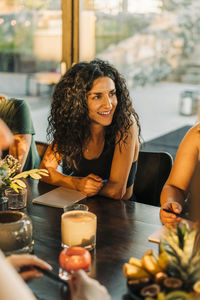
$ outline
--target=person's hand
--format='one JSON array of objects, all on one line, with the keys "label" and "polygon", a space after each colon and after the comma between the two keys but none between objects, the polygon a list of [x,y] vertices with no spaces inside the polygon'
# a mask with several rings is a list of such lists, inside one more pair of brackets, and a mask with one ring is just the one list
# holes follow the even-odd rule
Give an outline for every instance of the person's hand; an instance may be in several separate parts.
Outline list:
[{"label": "person's hand", "polygon": [[180,222],[181,218],[171,213],[166,212],[162,209],[166,209],[179,214],[182,210],[182,205],[180,203],[176,202],[165,202],[161,207],[160,212],[160,216],[161,220],[164,225],[172,225],[178,222]]},{"label": "person's hand", "polygon": [[[41,272],[35,269],[34,270],[34,266],[37,266],[43,269],[50,270],[52,270],[52,268],[49,264],[42,260],[37,257],[38,256],[27,254],[23,254],[19,255],[11,255],[6,258],[9,263],[16,269],[24,280],[30,280],[37,277],[42,277],[43,275]],[[24,267],[24,271],[23,269]]]},{"label": "person's hand", "polygon": [[106,288],[98,282],[98,281],[91,278],[82,270],[77,270],[79,271],[74,272],[70,281],[69,282],[71,294],[71,300],[99,300],[109,300],[111,299],[108,293]]},{"label": "person's hand", "polygon": [[94,174],[89,174],[89,175],[80,179],[80,181],[79,190],[89,197],[92,196],[96,195],[103,186],[103,182],[102,178]]}]

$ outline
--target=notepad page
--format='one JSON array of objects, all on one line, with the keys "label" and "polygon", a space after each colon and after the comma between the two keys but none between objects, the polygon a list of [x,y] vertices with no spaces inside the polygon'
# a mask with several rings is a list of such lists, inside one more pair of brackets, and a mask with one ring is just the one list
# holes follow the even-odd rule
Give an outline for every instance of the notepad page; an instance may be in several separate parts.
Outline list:
[{"label": "notepad page", "polygon": [[87,197],[85,195],[78,191],[63,187],[58,187],[53,190],[42,195],[32,200],[32,203],[36,204],[45,205],[53,207],[62,208],[69,206]]}]

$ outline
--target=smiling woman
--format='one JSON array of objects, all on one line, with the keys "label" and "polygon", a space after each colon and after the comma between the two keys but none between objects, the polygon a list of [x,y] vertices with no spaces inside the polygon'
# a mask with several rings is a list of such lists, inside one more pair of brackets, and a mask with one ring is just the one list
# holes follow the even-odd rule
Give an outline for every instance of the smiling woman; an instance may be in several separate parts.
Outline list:
[{"label": "smiling woman", "polygon": [[[117,199],[128,199],[132,196],[134,179],[137,167],[137,162],[139,147],[140,126],[138,116],[133,108],[127,87],[124,79],[115,68],[105,61],[99,60],[94,60],[90,62],[82,62],[75,65],[67,71],[56,86],[54,91],[48,130],[49,138],[54,139],[48,148],[40,167],[48,170],[50,175],[48,179],[44,178],[45,181],[55,185],[65,186],[74,189],[79,190],[88,196],[92,196],[98,194]],[[64,171],[65,175],[58,172],[57,169],[58,165],[62,160],[65,166]]]}]

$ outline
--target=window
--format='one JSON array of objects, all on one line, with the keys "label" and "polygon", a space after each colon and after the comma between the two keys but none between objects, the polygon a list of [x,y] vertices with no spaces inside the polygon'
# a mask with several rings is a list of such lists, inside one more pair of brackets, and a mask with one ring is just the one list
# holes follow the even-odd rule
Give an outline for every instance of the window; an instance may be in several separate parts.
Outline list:
[{"label": "window", "polygon": [[[198,85],[200,81],[199,54],[200,21],[199,17],[200,7],[197,1],[173,0],[142,0],[138,1],[128,0],[119,0],[113,1],[105,0],[80,0],[80,60],[88,60],[97,57],[107,60],[115,65],[125,77],[133,100],[133,104],[139,115],[142,127],[142,134],[145,141],[150,140],[186,124],[194,124],[197,119]],[[187,94],[187,90],[192,92]],[[191,96],[196,99],[191,100]],[[187,97],[184,96],[185,90]]]}]

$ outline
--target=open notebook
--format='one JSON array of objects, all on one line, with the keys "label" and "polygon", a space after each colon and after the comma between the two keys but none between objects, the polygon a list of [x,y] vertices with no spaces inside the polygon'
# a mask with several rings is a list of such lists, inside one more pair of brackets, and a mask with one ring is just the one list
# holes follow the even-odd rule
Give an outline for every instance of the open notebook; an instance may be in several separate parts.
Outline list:
[{"label": "open notebook", "polygon": [[33,203],[50,206],[59,208],[63,208],[67,206],[69,206],[87,197],[85,195],[78,191],[62,187],[58,187],[53,190],[42,195],[32,200]]}]

